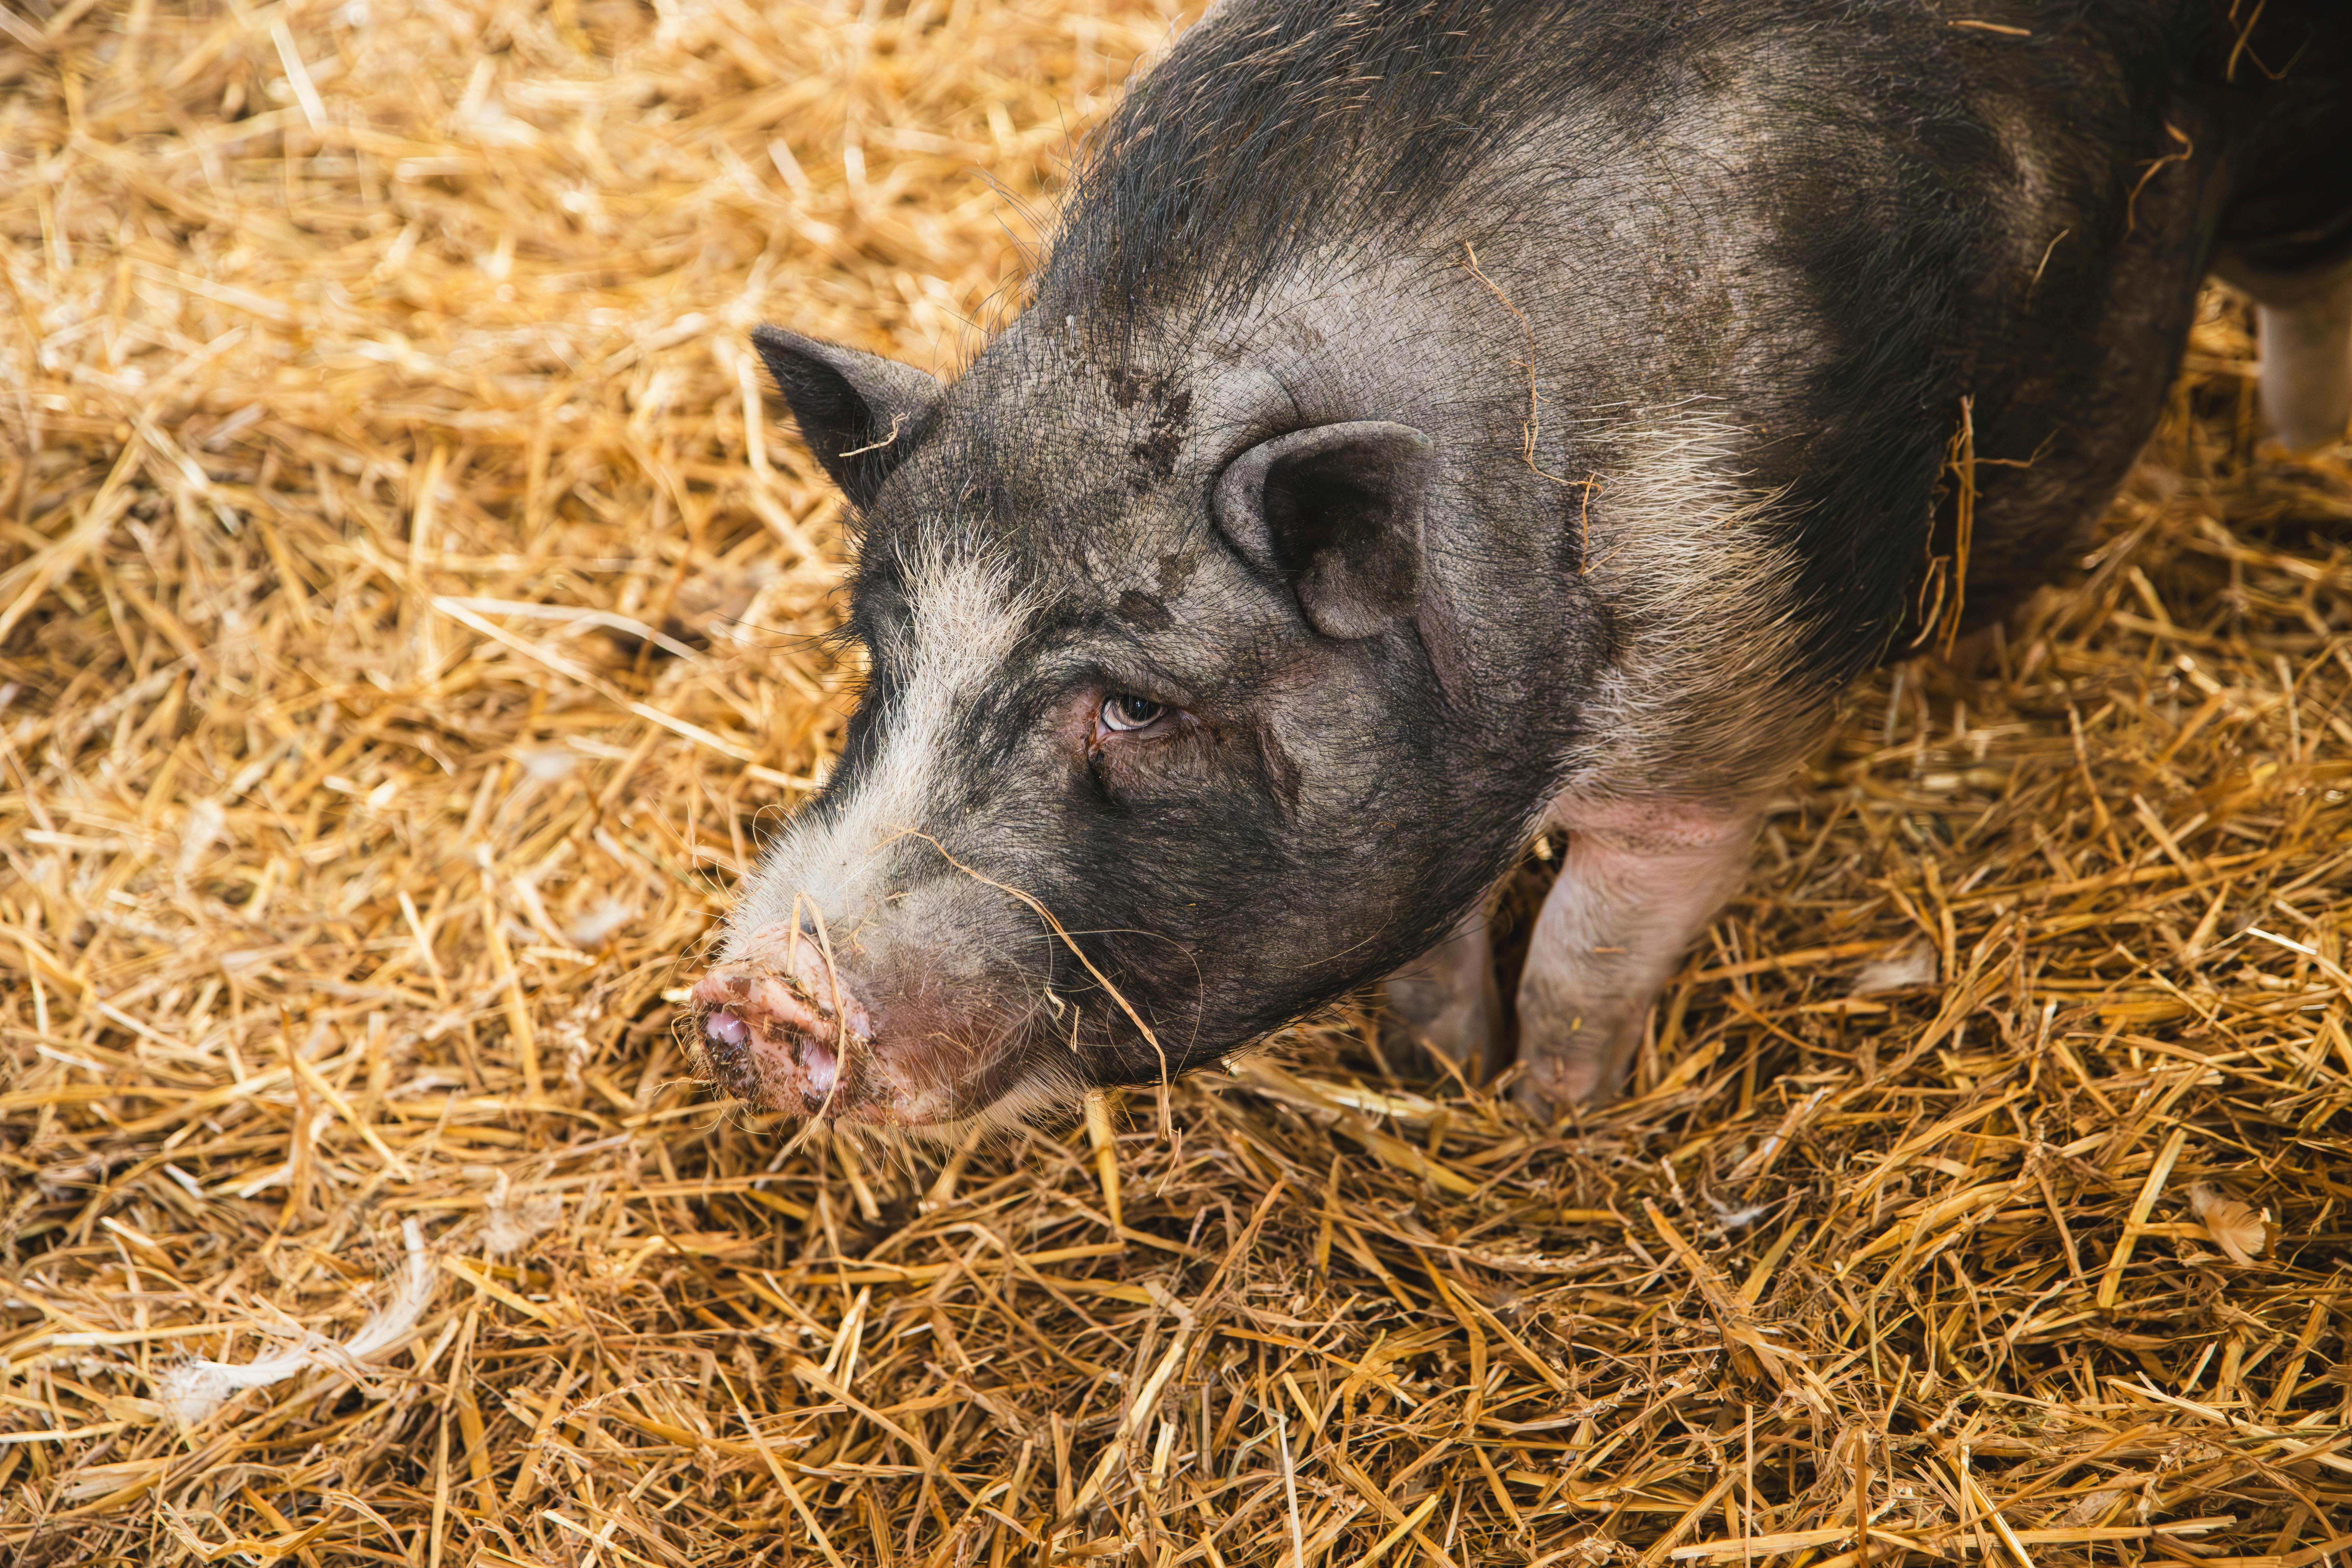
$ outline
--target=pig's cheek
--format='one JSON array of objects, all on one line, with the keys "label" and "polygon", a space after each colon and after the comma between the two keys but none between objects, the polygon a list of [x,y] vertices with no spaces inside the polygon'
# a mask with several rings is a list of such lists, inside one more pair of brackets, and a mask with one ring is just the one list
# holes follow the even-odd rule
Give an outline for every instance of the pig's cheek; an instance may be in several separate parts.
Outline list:
[{"label": "pig's cheek", "polygon": [[1132,742],[1115,741],[1108,743],[1088,747],[1085,760],[1086,772],[1095,787],[1113,804],[1129,804],[1148,779],[1147,771],[1138,765]]},{"label": "pig's cheek", "polygon": [[1258,776],[1265,792],[1286,821],[1296,818],[1299,809],[1303,784],[1302,773],[1276,725],[1262,726],[1255,735]]},{"label": "pig's cheek", "polygon": [[1114,801],[1125,805],[1173,790],[1195,791],[1213,783],[1218,754],[1216,740],[1202,725],[1189,723],[1173,732],[1139,737],[1117,737],[1091,750],[1088,767],[1099,787]]},{"label": "pig's cheek", "polygon": [[1171,768],[1166,742],[1120,743],[1103,747],[1096,761],[1095,776],[1109,798],[1119,805],[1137,805],[1164,794],[1181,780],[1183,770]]}]

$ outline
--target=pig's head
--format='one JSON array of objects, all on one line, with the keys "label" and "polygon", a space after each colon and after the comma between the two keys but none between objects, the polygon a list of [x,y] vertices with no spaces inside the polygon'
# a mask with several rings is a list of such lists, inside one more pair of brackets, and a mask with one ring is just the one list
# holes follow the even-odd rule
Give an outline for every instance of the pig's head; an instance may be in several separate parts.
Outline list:
[{"label": "pig's head", "polygon": [[[709,1076],[759,1106],[928,1131],[1053,1114],[1089,1086],[1146,1083],[1205,1064],[1423,952],[1495,877],[1521,842],[1567,708],[1528,680],[1570,682],[1596,658],[1548,614],[1540,657],[1513,657],[1510,616],[1473,603],[1497,572],[1546,579],[1553,606],[1577,594],[1573,567],[1495,560],[1496,544],[1466,521],[1481,499],[1450,454],[1444,405],[1370,394],[1346,374],[1214,371],[1217,356],[1095,353],[1033,311],[952,386],[891,361],[765,328],[755,340],[809,446],[848,497],[858,529],[847,628],[866,651],[870,673],[830,782],[770,847],[729,923],[719,961],[694,989],[695,1027]],[[1528,482],[1508,447],[1494,471]]]}]

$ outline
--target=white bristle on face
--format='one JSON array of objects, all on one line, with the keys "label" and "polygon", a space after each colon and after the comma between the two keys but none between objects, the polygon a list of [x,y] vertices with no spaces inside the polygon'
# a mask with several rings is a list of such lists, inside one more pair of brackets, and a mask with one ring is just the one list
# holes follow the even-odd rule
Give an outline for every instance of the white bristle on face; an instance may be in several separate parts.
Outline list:
[{"label": "white bristle on face", "polygon": [[861,771],[835,813],[800,820],[766,857],[730,923],[727,957],[735,957],[748,934],[793,919],[796,902],[833,926],[856,921],[886,890],[877,868],[881,851],[909,832],[924,831],[932,819],[956,719],[998,675],[1031,613],[1001,560],[950,542],[916,547],[905,571],[912,625],[903,643],[875,651],[899,671],[887,739],[874,763]]}]

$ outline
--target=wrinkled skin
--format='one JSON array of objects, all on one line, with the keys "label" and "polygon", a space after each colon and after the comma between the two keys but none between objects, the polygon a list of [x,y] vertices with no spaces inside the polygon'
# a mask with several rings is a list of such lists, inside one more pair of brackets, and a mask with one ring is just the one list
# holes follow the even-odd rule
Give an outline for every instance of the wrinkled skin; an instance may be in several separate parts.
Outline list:
[{"label": "wrinkled skin", "polygon": [[[1946,457],[1966,398],[1978,453],[2032,462],[1980,468],[1964,618],[1981,622],[2031,585],[2104,504],[2159,412],[2204,273],[2217,259],[2290,313],[2300,365],[2264,391],[2283,428],[2325,434],[2351,325],[2336,279],[2352,258],[2352,176],[2297,152],[2315,137],[2352,145],[2347,26],[2321,6],[2273,0],[2264,26],[2304,40],[2295,74],[2226,79],[2232,35],[2201,2],[2099,6],[2038,43],[1953,28],[1925,3],[1757,4],[1726,18],[1655,0],[1409,8],[1235,0],[1187,36],[1097,141],[1026,311],[956,381],[772,329],[756,340],[799,428],[860,520],[850,625],[872,668],[832,782],[769,849],[693,999],[709,1076],[755,1103],[931,1133],[1056,1113],[1086,1086],[1147,1082],[1196,1067],[1381,975],[1415,1037],[1484,1071],[1509,1059],[1478,909],[1535,831],[1565,829],[1568,853],[1517,986],[1519,1092],[1544,1112],[1615,1091],[1658,986],[1739,879],[1763,800],[1822,729],[1843,684],[1948,611],[1931,558],[1952,553]],[[2200,154],[2153,167],[2179,135]]]}]

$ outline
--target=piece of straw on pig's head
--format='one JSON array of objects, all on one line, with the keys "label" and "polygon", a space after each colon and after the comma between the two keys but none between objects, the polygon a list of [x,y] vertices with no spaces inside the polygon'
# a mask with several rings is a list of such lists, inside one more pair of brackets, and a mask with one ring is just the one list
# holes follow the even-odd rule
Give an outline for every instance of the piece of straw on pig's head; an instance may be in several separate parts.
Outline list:
[{"label": "piece of straw on pig's head", "polygon": [[[1523,828],[1527,786],[1495,788],[1496,737],[1533,694],[1481,681],[1428,547],[1443,480],[1432,437],[1392,405],[1366,411],[1343,375],[1286,387],[1263,374],[1158,370],[1140,351],[1090,353],[1061,320],[1033,311],[953,385],[878,356],[766,328],[755,341],[806,441],[852,503],[857,548],[846,626],[867,652],[870,673],[828,785],[791,819],[742,890],[714,964],[691,993],[704,1072],[729,1091],[762,1108],[946,1134],[973,1122],[1052,1119],[1092,1087],[1145,1084],[1205,1065],[1424,951],[1507,863]],[[1523,736],[1506,752],[1540,754],[1542,736]]]}]

